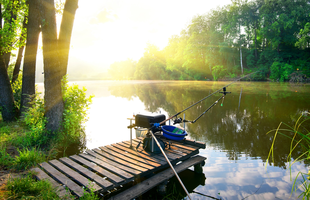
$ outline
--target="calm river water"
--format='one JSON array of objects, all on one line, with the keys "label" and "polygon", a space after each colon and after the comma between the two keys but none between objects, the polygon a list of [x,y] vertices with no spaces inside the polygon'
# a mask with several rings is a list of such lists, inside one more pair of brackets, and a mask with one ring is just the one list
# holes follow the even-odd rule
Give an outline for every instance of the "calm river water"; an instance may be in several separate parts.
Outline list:
[{"label": "calm river water", "polygon": [[[265,133],[277,128],[280,122],[293,126],[302,112],[310,110],[310,85],[294,85],[287,83],[249,82],[236,82],[226,89],[232,93],[226,96],[223,102],[220,102],[194,124],[188,124],[186,128],[189,134],[188,138],[205,142],[207,147],[199,151],[201,155],[208,158],[203,169],[204,175],[196,176],[189,169],[180,175],[193,199],[208,199],[205,195],[225,199],[286,199],[290,197],[295,200],[300,194],[301,190],[291,193],[294,180],[299,171],[308,172],[308,165],[298,162],[292,165],[290,172],[287,161],[289,153],[290,139],[278,134],[274,148],[274,161],[266,165],[266,161],[274,136],[275,132]],[[71,148],[71,153],[78,153],[75,151],[83,151],[85,147],[90,149],[120,141],[129,140],[130,134],[128,127],[130,121],[126,119],[138,113],[151,112],[163,112],[167,117],[173,115],[199,100],[230,83],[228,82],[202,82],[194,81],[186,82],[170,81],[166,82],[120,81],[86,81],[77,84],[87,88],[87,94],[95,96],[89,111],[89,119],[86,125],[86,141],[83,147]],[[187,120],[193,120],[197,117],[215,101],[219,98],[221,94],[216,94],[185,112]],[[298,149],[292,153],[292,160],[302,154],[302,150]],[[181,191],[182,189],[176,186]]]}]

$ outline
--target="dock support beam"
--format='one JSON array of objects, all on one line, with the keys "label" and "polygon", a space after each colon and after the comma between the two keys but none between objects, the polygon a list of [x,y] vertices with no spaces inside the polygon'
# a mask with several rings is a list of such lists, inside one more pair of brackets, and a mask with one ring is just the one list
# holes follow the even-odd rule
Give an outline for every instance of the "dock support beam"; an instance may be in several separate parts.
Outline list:
[{"label": "dock support beam", "polygon": [[203,167],[205,164],[204,160],[203,162],[199,163],[195,165],[194,166],[194,172],[200,174],[204,173],[203,172]]}]

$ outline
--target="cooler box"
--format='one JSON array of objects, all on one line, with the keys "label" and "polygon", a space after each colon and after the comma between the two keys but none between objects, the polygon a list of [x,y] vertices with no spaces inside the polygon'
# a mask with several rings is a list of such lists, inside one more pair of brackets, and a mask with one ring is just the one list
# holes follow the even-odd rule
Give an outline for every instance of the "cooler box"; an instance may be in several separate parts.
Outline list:
[{"label": "cooler box", "polygon": [[[139,127],[147,128],[151,128],[154,123],[159,123],[165,120],[166,120],[166,118],[164,114],[152,113],[148,114],[137,114],[135,117],[135,125]],[[165,125],[165,123],[161,124],[164,125]]]}]

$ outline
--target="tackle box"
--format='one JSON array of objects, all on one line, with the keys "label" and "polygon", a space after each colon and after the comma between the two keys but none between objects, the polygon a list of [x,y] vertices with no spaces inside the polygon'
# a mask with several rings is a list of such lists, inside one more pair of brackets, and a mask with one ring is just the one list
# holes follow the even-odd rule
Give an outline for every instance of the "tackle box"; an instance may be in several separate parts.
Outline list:
[{"label": "tackle box", "polygon": [[[135,119],[135,124],[137,127],[150,128],[152,127],[154,123],[159,123],[165,120],[166,118],[164,114],[153,113],[149,113],[147,114],[136,114]],[[164,123],[160,125],[165,125],[165,123]]]}]

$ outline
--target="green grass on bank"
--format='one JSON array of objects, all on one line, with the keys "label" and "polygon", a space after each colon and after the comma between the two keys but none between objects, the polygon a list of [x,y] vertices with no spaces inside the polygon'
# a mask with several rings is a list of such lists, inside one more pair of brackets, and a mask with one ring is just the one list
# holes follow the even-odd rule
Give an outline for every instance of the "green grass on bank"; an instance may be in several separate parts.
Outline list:
[{"label": "green grass on bank", "polygon": [[[25,116],[14,122],[3,122],[0,113],[0,170],[7,173],[26,173],[28,175],[13,179],[8,179],[5,187],[1,187],[0,192],[0,198],[7,199],[59,199],[51,185],[45,181],[36,181],[33,177],[32,173],[28,174],[28,170],[36,166],[40,163],[53,159],[60,153],[64,155],[67,148],[71,145],[80,143],[85,134],[83,130],[83,123],[87,120],[86,113],[91,102],[92,96],[86,98],[86,88],[81,89],[76,85],[69,86],[65,80],[63,83],[63,99],[65,103],[64,109],[62,129],[56,133],[50,133],[45,128],[46,120],[44,116],[44,103],[42,98],[38,95],[32,96],[31,107],[24,115]],[[94,193],[90,192],[82,199],[95,199],[99,198]],[[74,196],[69,196],[68,199],[74,198]]]}]

